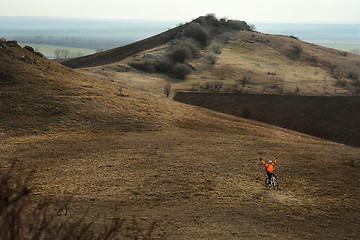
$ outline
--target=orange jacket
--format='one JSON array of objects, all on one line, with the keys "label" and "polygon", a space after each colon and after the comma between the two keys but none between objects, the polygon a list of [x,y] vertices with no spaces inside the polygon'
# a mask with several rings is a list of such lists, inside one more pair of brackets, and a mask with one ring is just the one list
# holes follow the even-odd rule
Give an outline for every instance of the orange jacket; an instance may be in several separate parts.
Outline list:
[{"label": "orange jacket", "polygon": [[269,164],[270,163],[265,163],[262,159],[261,161],[265,166],[266,168],[266,172],[268,172],[272,173],[273,171],[273,167],[275,163],[276,163],[278,159],[276,157],[275,161]]}]

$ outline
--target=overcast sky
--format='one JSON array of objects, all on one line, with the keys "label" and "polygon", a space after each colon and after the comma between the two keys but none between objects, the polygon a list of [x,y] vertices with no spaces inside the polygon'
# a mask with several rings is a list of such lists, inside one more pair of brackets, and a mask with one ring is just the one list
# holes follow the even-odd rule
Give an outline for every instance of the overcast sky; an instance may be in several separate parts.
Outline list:
[{"label": "overcast sky", "polygon": [[179,0],[175,1],[167,0],[0,0],[0,16],[42,16],[65,17],[88,18],[132,19],[177,20],[180,22],[185,22],[208,13],[215,13],[218,18],[225,17],[231,19],[243,20],[251,23],[262,22],[342,22],[360,23],[360,0],[245,0]]}]

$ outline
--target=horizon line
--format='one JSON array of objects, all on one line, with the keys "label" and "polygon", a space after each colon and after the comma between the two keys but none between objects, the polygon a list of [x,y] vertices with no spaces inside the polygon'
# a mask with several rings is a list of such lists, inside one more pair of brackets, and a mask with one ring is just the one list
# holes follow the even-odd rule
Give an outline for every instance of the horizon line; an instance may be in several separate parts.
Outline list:
[{"label": "horizon line", "polygon": [[[0,18],[32,18],[36,19],[45,18],[59,19],[78,20],[104,21],[142,21],[165,22],[179,22],[179,24],[188,22],[193,20],[197,18],[192,18],[191,20],[171,19],[167,19],[145,18],[107,18],[85,17],[80,17],[58,16],[0,16]],[[360,24],[360,21],[356,21],[340,20],[337,21],[333,20],[309,21],[305,20],[301,21],[291,21],[285,20],[281,21],[263,20],[254,20],[236,19],[239,20],[244,21],[251,24]]]}]

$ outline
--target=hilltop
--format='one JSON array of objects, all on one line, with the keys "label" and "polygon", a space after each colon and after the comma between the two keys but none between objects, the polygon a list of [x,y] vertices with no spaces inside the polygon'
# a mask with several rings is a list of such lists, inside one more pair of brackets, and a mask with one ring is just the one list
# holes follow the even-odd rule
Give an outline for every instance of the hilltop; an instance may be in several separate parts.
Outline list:
[{"label": "hilltop", "polygon": [[[141,89],[145,86],[163,86],[164,80],[171,80],[180,87],[184,80],[179,80],[162,73],[146,73],[128,64],[143,55],[131,56],[124,61],[105,66],[74,70],[40,56],[29,48],[25,49],[12,42],[2,40],[0,51],[0,102],[1,156],[0,169],[5,172],[13,164],[12,176],[27,176],[34,169],[29,182],[32,198],[39,199],[50,196],[60,200],[66,195],[73,196],[68,215],[54,215],[55,220],[75,221],[85,215],[85,221],[95,221],[91,229],[102,229],[103,223],[124,218],[128,224],[135,215],[141,229],[147,229],[153,220],[157,222],[153,234],[153,238],[178,239],[203,238],[207,239],[272,238],[284,239],[295,238],[326,238],[331,239],[346,238],[355,239],[359,234],[359,207],[357,203],[360,190],[356,181],[359,177],[359,148],[343,145],[297,132],[262,123],[176,102],[159,93],[157,87]],[[263,182],[265,175],[263,167],[257,158],[272,159],[276,156],[280,158],[275,168],[279,177],[280,191],[265,190]],[[188,75],[185,84],[191,84],[189,78],[199,69],[195,63],[202,58],[195,58],[193,62],[186,62],[194,67],[195,71]],[[269,219],[277,223],[269,229]],[[163,45],[149,51],[161,50]]]},{"label": "hilltop", "polygon": [[[360,55],[319,46],[305,42],[293,36],[288,36],[265,34],[255,31],[255,27],[243,21],[219,19],[210,14],[144,40],[100,53],[78,58],[59,60],[62,64],[74,68],[85,68],[92,67],[90,71],[110,76],[115,81],[122,71],[124,65],[128,66],[127,72],[131,69],[134,74],[136,70],[147,73],[154,79],[154,73],[159,82],[168,81],[177,83],[173,86],[177,91],[192,90],[206,92],[212,91],[225,92],[237,92],[261,94],[288,94],[322,96],[349,95],[359,95],[359,77]],[[181,69],[174,69],[175,64],[182,65]],[[221,88],[214,87],[221,83]],[[155,91],[151,88],[150,93]]]},{"label": "hilltop", "polygon": [[250,26],[244,21],[222,19],[219,21],[211,14],[206,16],[200,17],[188,23],[176,27],[164,32],[137,42],[120,47],[87,56],[71,59],[58,60],[62,64],[72,68],[79,68],[90,67],[109,64],[118,62],[132,55],[143,52],[150,49],[155,48],[168,43],[176,39],[181,39],[185,37],[189,37],[196,41],[203,47],[205,47],[210,39],[209,38],[234,30],[249,30]]}]

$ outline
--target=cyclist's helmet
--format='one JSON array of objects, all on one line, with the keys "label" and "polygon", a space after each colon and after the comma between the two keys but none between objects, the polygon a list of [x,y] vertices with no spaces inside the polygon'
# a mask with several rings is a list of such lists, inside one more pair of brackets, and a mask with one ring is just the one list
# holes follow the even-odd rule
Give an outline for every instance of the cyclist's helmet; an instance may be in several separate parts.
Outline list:
[{"label": "cyclist's helmet", "polygon": [[270,164],[273,162],[270,160],[267,162]]}]

